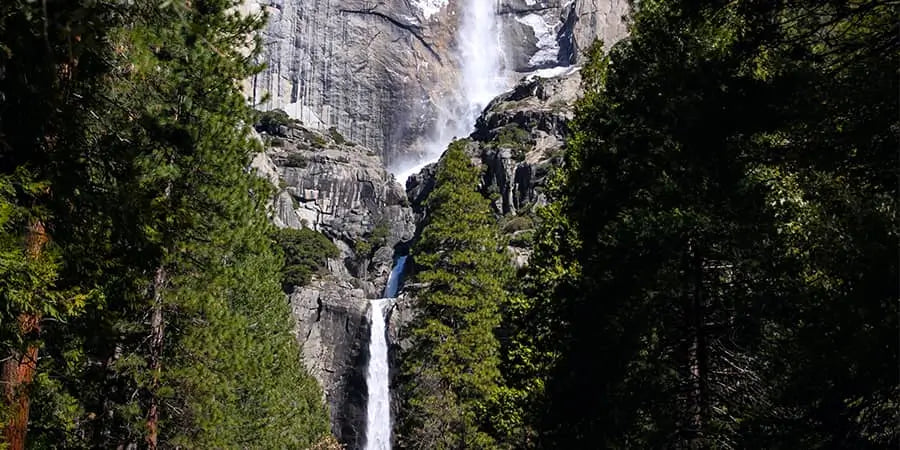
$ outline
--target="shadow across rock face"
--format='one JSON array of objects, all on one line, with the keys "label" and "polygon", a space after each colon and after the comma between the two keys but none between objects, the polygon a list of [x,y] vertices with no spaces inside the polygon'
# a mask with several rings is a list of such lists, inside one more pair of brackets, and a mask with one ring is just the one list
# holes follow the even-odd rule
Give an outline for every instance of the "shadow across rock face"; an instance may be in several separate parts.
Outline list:
[{"label": "shadow across rock face", "polygon": [[296,331],[303,350],[303,358],[308,370],[321,383],[331,416],[333,432],[340,442],[349,448],[358,448],[364,440],[366,394],[365,367],[368,359],[367,348],[369,329],[367,314],[368,301],[361,289],[356,289],[348,282],[329,277],[315,280],[309,285],[295,290],[289,297],[297,324]]}]

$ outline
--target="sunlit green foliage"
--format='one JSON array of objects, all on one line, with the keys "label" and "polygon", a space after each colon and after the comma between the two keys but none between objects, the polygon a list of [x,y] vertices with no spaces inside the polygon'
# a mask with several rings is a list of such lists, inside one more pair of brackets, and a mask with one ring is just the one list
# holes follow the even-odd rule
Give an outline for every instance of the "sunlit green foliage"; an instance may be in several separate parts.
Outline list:
[{"label": "sunlit green foliage", "polygon": [[435,188],[426,201],[427,214],[421,236],[412,251],[415,267],[412,282],[422,287],[415,292],[419,312],[409,331],[414,345],[403,356],[402,407],[398,439],[402,447],[446,449],[469,448],[498,448],[492,432],[490,405],[501,393],[500,344],[495,334],[500,324],[500,312],[508,297],[506,290],[512,274],[509,258],[486,199],[477,190],[479,173],[463,150],[464,141],[456,141],[440,161]]},{"label": "sunlit green foliage", "polygon": [[323,268],[327,259],[339,256],[339,250],[327,237],[320,233],[310,229],[305,228],[300,230],[292,229],[280,229],[276,234],[276,240],[283,250],[285,258],[282,281],[283,287],[287,290],[295,286],[303,286],[308,284],[312,275]]}]

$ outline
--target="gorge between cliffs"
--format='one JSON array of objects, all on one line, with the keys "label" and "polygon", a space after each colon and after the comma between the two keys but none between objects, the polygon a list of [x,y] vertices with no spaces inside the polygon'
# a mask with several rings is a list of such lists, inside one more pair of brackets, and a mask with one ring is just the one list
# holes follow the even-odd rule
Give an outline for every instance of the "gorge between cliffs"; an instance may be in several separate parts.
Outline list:
[{"label": "gorge between cliffs", "polygon": [[[392,262],[405,260],[426,216],[424,202],[436,182],[434,164],[453,140],[475,134],[467,152],[487,173],[471,188],[494,186],[502,195],[493,206],[500,216],[544,203],[543,181],[561,149],[581,84],[577,65],[580,48],[599,36],[622,37],[626,5],[541,2],[533,4],[462,0],[437,2],[438,7],[380,4],[363,15],[349,5],[330,5],[333,16],[288,2],[273,11],[263,35],[267,68],[251,82],[254,97],[271,88],[265,107],[286,111],[284,123],[261,128],[264,141],[279,143],[255,160],[255,166],[281,187],[275,202],[275,224],[291,228],[310,227],[334,239],[341,251],[309,285],[297,287],[290,297],[307,366],[326,391],[334,434],[349,448],[389,448],[371,446],[372,434],[371,371],[372,313],[384,306],[393,383],[409,339],[402,330],[415,316],[415,296],[403,290],[388,304],[371,303],[392,278]],[[381,29],[394,43],[362,41],[329,35],[330,31],[365,26],[364,35]],[[363,119],[366,108],[375,108],[378,121],[390,117],[385,136],[373,137]],[[355,57],[362,74],[335,73],[333,68]],[[344,88],[364,93],[360,98],[390,104],[346,103]],[[527,261],[529,250],[522,245],[510,248],[521,266]],[[296,40],[287,40],[288,33],[321,28],[323,34],[298,34]],[[505,142],[507,149],[495,144],[512,132],[521,142]],[[333,78],[329,85],[317,85],[316,72]],[[361,255],[355,243],[373,241]],[[390,101],[379,98],[385,89],[392,91]],[[319,97],[330,88],[328,104]],[[527,153],[527,158],[512,155],[512,151]],[[396,390],[391,405],[399,407]],[[390,414],[379,401],[379,411]],[[316,53],[327,46],[327,55]]]}]

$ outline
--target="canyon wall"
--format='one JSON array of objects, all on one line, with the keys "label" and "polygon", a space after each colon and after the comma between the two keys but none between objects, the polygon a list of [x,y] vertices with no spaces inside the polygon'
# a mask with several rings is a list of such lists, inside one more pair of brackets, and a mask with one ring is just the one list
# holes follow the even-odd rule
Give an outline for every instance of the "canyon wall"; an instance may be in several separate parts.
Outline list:
[{"label": "canyon wall", "polygon": [[[434,128],[441,109],[452,108],[452,98],[459,89],[460,60],[455,51],[461,0],[254,0],[270,17],[262,36],[264,71],[248,81],[248,96],[259,109],[282,109],[312,129],[335,128],[349,139],[380,153],[386,165],[390,166],[403,157],[421,152],[424,140]],[[498,4],[506,68],[510,80],[535,69],[576,64],[580,53],[597,37],[611,44],[626,34],[623,17],[628,11],[627,0],[503,0]]]}]

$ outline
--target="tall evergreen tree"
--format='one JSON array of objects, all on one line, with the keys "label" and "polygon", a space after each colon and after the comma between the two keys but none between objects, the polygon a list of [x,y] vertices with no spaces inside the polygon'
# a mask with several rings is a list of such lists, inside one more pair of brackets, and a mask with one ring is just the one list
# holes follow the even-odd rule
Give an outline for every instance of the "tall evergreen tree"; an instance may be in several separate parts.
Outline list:
[{"label": "tall evergreen tree", "polygon": [[499,370],[499,344],[495,333],[500,323],[500,308],[507,300],[506,286],[511,276],[511,263],[489,207],[489,201],[476,190],[480,174],[464,151],[466,141],[455,141],[440,160],[435,187],[426,200],[427,213],[421,235],[411,252],[416,268],[411,282],[423,286],[415,292],[420,313],[408,330],[413,342],[410,351],[402,356],[404,378],[399,443],[404,448],[436,448],[440,449],[495,448],[497,444],[489,433],[489,406],[502,382]]},{"label": "tall evergreen tree", "polygon": [[0,6],[0,181],[3,213],[0,218],[2,249],[0,276],[0,296],[3,308],[0,314],[3,394],[2,403],[3,441],[12,449],[24,448],[35,382],[47,378],[38,366],[46,321],[65,320],[78,312],[90,298],[83,293],[91,292],[90,285],[65,283],[58,275],[64,259],[56,236],[64,219],[56,206],[66,202],[70,187],[81,183],[76,174],[81,154],[87,145],[83,131],[92,120],[90,111],[97,104],[96,95],[104,77],[112,69],[107,62],[109,52],[102,42],[120,18],[120,8],[109,2],[70,2],[50,5],[21,1],[9,1]]},{"label": "tall evergreen tree", "polygon": [[[4,344],[13,351],[38,342],[10,326],[23,309],[59,319],[69,310],[84,309],[84,314],[42,326],[43,356],[35,366],[30,441],[34,447],[107,448],[135,445],[193,448],[306,448],[326,436],[328,425],[319,389],[301,366],[287,306],[279,287],[282,258],[265,215],[269,186],[246,168],[258,145],[250,136],[251,114],[240,91],[240,81],[255,72],[252,34],[264,23],[261,16],[240,16],[238,1],[213,0],[189,2],[73,2],[67,5],[14,2],[0,8],[3,58],[0,92],[9,100],[2,107],[3,275],[3,296],[11,300],[3,315]],[[49,231],[39,258],[30,258],[24,244],[28,228]],[[105,302],[85,303],[85,294],[97,288]],[[20,420],[8,428],[25,430]],[[23,441],[6,439],[18,449]]]},{"label": "tall evergreen tree", "polygon": [[897,105],[884,94],[897,91],[896,68],[898,53],[896,5],[890,2],[709,3],[700,5],[661,1],[639,3],[629,37],[605,56],[596,48],[585,71],[587,93],[580,103],[558,200],[538,240],[531,282],[545,355],[556,356],[546,392],[548,407],[542,423],[545,447],[841,447],[868,448],[896,443],[898,436],[890,427],[897,383],[897,348],[889,337],[897,335],[896,186]]}]

